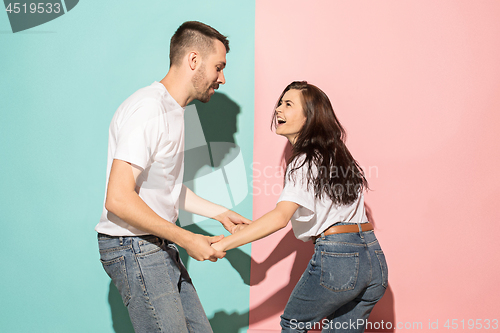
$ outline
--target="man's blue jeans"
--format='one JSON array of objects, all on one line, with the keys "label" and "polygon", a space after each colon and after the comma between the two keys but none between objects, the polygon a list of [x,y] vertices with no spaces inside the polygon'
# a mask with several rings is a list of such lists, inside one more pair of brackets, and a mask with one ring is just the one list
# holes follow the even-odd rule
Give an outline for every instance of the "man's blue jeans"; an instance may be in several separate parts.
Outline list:
[{"label": "man's blue jeans", "polygon": [[313,328],[320,329],[324,332],[364,332],[364,324],[377,301],[381,299],[388,285],[388,274],[387,265],[384,254],[373,231],[357,233],[347,233],[322,236],[316,241],[314,254],[301,278],[292,292],[281,319],[282,332],[305,332]]},{"label": "man's blue jeans", "polygon": [[98,233],[98,241],[102,265],[118,289],[129,314],[136,333],[166,332],[179,333],[198,333],[213,332],[186,269],[180,260],[178,251],[175,244],[154,236],[124,237],[112,237]]}]

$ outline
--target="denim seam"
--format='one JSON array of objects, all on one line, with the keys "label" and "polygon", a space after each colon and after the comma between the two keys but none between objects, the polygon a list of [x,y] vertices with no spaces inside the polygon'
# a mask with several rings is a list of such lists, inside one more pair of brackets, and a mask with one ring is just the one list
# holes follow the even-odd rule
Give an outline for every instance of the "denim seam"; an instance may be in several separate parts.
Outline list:
[{"label": "denim seam", "polygon": [[99,252],[102,253],[107,253],[111,252],[127,250],[132,248],[132,245],[127,245],[129,246],[119,246],[111,248],[104,249],[100,249]]},{"label": "denim seam", "polygon": [[358,246],[363,247],[366,245],[364,244],[355,243],[341,242],[331,242],[325,241],[319,242],[319,239],[318,242],[315,244],[322,245],[341,245]]},{"label": "denim seam", "polygon": [[188,332],[193,332],[191,328],[191,324],[190,326],[189,321],[186,320],[186,325]]},{"label": "denim seam", "polygon": [[382,278],[382,286],[386,288],[388,287],[388,283],[384,282],[389,279],[385,276],[385,275],[383,266],[379,256],[379,254],[385,255],[382,250],[376,250],[374,251],[375,253],[380,266]]},{"label": "denim seam", "polygon": [[108,260],[104,260],[100,259],[100,262],[104,265],[108,265],[108,266],[121,261],[126,259],[125,258],[122,254],[122,256],[112,259]]},{"label": "denim seam", "polygon": [[366,246],[366,250],[368,257],[368,261],[370,264],[370,277],[369,281],[371,282],[373,278],[373,268],[370,252],[368,248],[368,246]]},{"label": "denim seam", "polygon": [[[134,253],[134,258],[138,266],[140,274],[139,279],[140,277],[140,284],[143,290],[145,296],[149,305],[150,305],[153,312],[153,315],[156,321],[157,326],[160,332],[164,331],[160,326],[160,324],[156,314],[156,309],[152,303],[149,294],[145,285],[144,273],[138,259],[146,257],[146,256],[154,254],[162,250],[162,249],[159,245],[145,240],[140,240],[142,241],[138,241],[138,245],[140,253]],[[156,248],[150,251],[142,253],[141,245],[145,245],[148,243],[156,245]]]},{"label": "denim seam", "polygon": [[[139,279],[140,277],[140,284],[142,288],[147,301],[150,306],[154,316],[156,323],[159,332],[164,332],[164,329],[160,326],[160,322],[157,317],[156,309],[152,303],[149,294],[145,285],[144,274],[143,270],[139,262],[138,258],[143,258],[147,255],[155,254],[160,251],[165,251],[168,256],[170,254],[160,247],[158,247],[155,251],[144,253],[145,254],[140,253],[138,254],[134,252],[134,259],[138,266],[140,274]],[[176,306],[176,309],[179,314],[180,310],[177,297],[174,297],[174,302]],[[187,320],[186,323],[187,326]]]},{"label": "denim seam", "polygon": [[151,301],[151,299],[145,285],[144,274],[141,266],[139,263],[138,259],[138,255],[136,254],[134,248],[133,250],[133,256],[138,268],[139,272],[139,284],[143,290],[143,294],[147,302],[150,307],[153,314],[154,320],[155,318],[155,323],[159,332],[162,332],[162,327],[161,329],[160,324],[156,314],[156,310]]},{"label": "denim seam", "polygon": [[148,255],[149,255],[153,254],[162,250],[158,245],[156,248],[147,252],[136,254],[137,257],[142,258]]},{"label": "denim seam", "polygon": [[[105,266],[110,266],[117,263],[123,263],[123,266],[125,282],[127,290],[122,290],[121,289],[120,294],[122,297],[123,304],[127,307],[130,301],[131,297],[130,286],[128,274],[127,270],[126,259],[124,255],[121,256],[110,260],[105,261],[105,260],[100,259],[101,263],[105,269],[106,270]],[[124,298],[122,292],[126,292],[126,294]],[[115,283],[115,281],[112,282]]]}]

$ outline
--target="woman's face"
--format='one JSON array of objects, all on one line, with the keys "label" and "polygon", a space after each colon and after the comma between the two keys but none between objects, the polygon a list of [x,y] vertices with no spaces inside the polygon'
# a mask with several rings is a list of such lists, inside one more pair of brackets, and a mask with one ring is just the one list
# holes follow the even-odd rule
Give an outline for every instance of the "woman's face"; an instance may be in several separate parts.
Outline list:
[{"label": "woman's face", "polygon": [[291,89],[284,94],[275,111],[276,123],[277,124],[276,131],[277,134],[287,137],[290,143],[294,144],[297,136],[299,132],[302,128],[306,120],[302,106],[301,90]]}]

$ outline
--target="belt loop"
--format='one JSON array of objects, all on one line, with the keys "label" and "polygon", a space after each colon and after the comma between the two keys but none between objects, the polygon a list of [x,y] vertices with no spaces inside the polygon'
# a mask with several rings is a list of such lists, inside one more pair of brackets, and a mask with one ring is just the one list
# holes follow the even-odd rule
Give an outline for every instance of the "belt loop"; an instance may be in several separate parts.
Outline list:
[{"label": "belt loop", "polygon": [[123,236],[120,236],[119,238],[120,246],[123,246],[124,244],[123,240]]},{"label": "belt loop", "polygon": [[364,238],[362,229],[361,225],[358,221],[356,224],[357,224],[359,232],[358,232],[361,238]]},{"label": "belt loop", "polygon": [[324,232],[322,232],[321,235],[320,234],[322,240],[325,240],[325,236],[326,237]]}]

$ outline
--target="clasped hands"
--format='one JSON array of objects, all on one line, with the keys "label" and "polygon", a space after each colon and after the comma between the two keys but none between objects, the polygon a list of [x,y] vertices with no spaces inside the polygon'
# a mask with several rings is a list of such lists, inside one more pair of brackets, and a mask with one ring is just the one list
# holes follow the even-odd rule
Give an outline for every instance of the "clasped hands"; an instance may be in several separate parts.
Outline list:
[{"label": "clasped hands", "polygon": [[[218,242],[224,238],[224,235],[214,236],[205,236],[198,234],[192,234],[193,238],[192,241],[193,247],[187,248],[185,249],[191,257],[199,261],[209,260],[215,262],[219,259],[223,258],[226,254],[218,243]],[[252,222],[252,221],[231,210],[228,210],[212,218],[219,221],[224,227],[228,231],[233,234],[244,228]],[[198,243],[198,246],[194,245]]]}]

